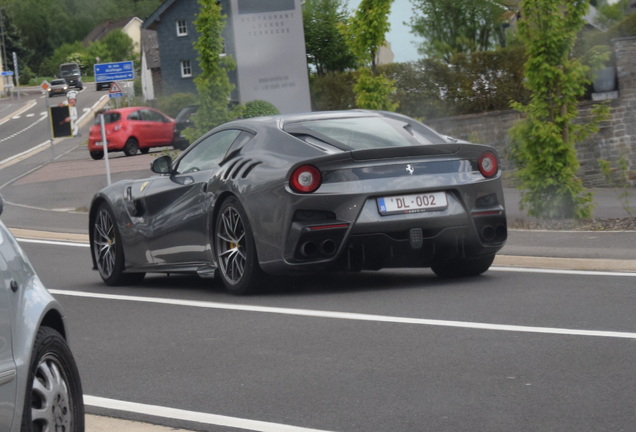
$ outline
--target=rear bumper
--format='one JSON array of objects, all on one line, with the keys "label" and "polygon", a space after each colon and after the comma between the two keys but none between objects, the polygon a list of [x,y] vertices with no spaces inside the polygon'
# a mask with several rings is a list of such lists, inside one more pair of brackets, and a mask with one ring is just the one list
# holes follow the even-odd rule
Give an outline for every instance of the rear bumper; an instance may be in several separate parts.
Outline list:
[{"label": "rear bumper", "polygon": [[[125,142],[116,136],[107,136],[108,148],[109,151],[120,151],[124,149]],[[101,145],[97,145],[97,142],[101,142],[101,137],[98,139],[89,136],[88,145],[88,150],[92,152],[93,151],[103,151],[104,147]]]},{"label": "rear bumper", "polygon": [[[300,271],[343,270],[352,271],[407,267],[429,267],[438,263],[446,263],[495,254],[503,247],[507,238],[507,224],[504,208],[500,206],[468,215],[461,206],[451,206],[443,211],[388,216],[382,216],[372,209],[366,216],[364,210],[356,222],[352,224],[338,219],[304,222],[294,221],[289,231],[284,262],[262,263],[265,271],[279,273],[294,270]],[[375,202],[370,202],[369,206],[375,206]]]}]

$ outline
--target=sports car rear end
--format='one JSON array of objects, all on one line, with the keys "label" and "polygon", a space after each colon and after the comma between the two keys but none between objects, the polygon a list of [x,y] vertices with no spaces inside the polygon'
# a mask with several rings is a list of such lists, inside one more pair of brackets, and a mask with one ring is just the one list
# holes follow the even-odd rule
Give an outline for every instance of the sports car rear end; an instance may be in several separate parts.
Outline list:
[{"label": "sports car rear end", "polygon": [[[287,217],[289,221],[284,247],[284,264],[260,262],[266,271],[275,272],[290,267],[300,270],[328,268],[350,270],[377,269],[389,267],[431,267],[442,276],[480,274],[488,268],[498,250],[504,245],[507,235],[504,201],[497,155],[493,148],[476,144],[452,142],[408,118],[392,114],[344,119],[315,119],[286,123],[282,130],[311,145],[323,147],[328,155],[309,160],[291,168],[287,189],[289,201]],[[331,151],[330,147],[336,147],[341,152]]]}]

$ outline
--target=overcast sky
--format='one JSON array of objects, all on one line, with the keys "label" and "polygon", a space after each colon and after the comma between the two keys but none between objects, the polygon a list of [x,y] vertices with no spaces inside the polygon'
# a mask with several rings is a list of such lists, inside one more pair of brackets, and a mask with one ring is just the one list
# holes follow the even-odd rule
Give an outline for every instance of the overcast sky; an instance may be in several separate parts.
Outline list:
[{"label": "overcast sky", "polygon": [[[408,25],[412,12],[412,6],[409,0],[394,0],[391,9],[390,22],[391,28],[386,38],[391,44],[395,62],[402,62],[415,61],[421,58],[417,51],[416,43],[421,43],[423,39],[410,33],[410,25]],[[353,11],[358,7],[360,0],[348,0],[348,10]]]}]

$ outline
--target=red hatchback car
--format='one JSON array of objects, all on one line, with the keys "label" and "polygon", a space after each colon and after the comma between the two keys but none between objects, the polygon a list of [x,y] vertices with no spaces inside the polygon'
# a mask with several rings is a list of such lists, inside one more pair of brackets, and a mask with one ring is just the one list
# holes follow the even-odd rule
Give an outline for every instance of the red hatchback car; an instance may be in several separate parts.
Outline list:
[{"label": "red hatchback car", "polygon": [[[145,154],[153,147],[172,146],[175,132],[175,120],[157,110],[147,107],[126,107],[128,108],[111,109],[103,112],[106,139],[109,152],[122,151],[128,156],[136,155],[138,151]],[[92,158],[97,160],[104,157],[104,148],[102,144],[102,136],[100,124],[100,116],[96,115],[94,124],[90,128],[88,143],[88,149]]]}]

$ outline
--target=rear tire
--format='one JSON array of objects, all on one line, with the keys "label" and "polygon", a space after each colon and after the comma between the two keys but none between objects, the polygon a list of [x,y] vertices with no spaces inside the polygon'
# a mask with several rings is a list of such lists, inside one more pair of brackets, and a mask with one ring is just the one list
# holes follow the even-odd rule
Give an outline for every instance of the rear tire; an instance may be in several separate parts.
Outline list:
[{"label": "rear tire", "polygon": [[264,282],[265,276],[259,265],[254,239],[248,219],[244,210],[239,202],[234,196],[224,201],[219,211],[214,230],[214,248],[219,269],[219,274],[228,292],[235,295],[246,295],[256,292]]},{"label": "rear tire", "polygon": [[92,226],[91,248],[100,276],[105,283],[110,286],[116,286],[139,283],[145,277],[145,273],[125,273],[125,262],[124,251],[119,231],[112,211],[106,203],[102,203],[98,209]]},{"label": "rear tire", "polygon": [[50,431],[84,432],[84,412],[83,395],[80,377],[75,361],[65,339],[55,329],[43,327],[38,330],[33,349],[29,370],[27,390],[22,418],[21,432]]},{"label": "rear tire", "polygon": [[431,266],[431,268],[436,275],[443,278],[474,277],[486,272],[494,261],[495,255],[490,255],[473,259],[450,263],[438,264]]},{"label": "rear tire", "polygon": [[134,138],[129,138],[126,142],[125,146],[124,147],[124,152],[126,156],[132,156],[136,155],[139,149],[138,141]]},{"label": "rear tire", "polygon": [[104,152],[102,151],[91,151],[90,154],[91,158],[95,160],[99,160],[103,158],[104,156]]}]

